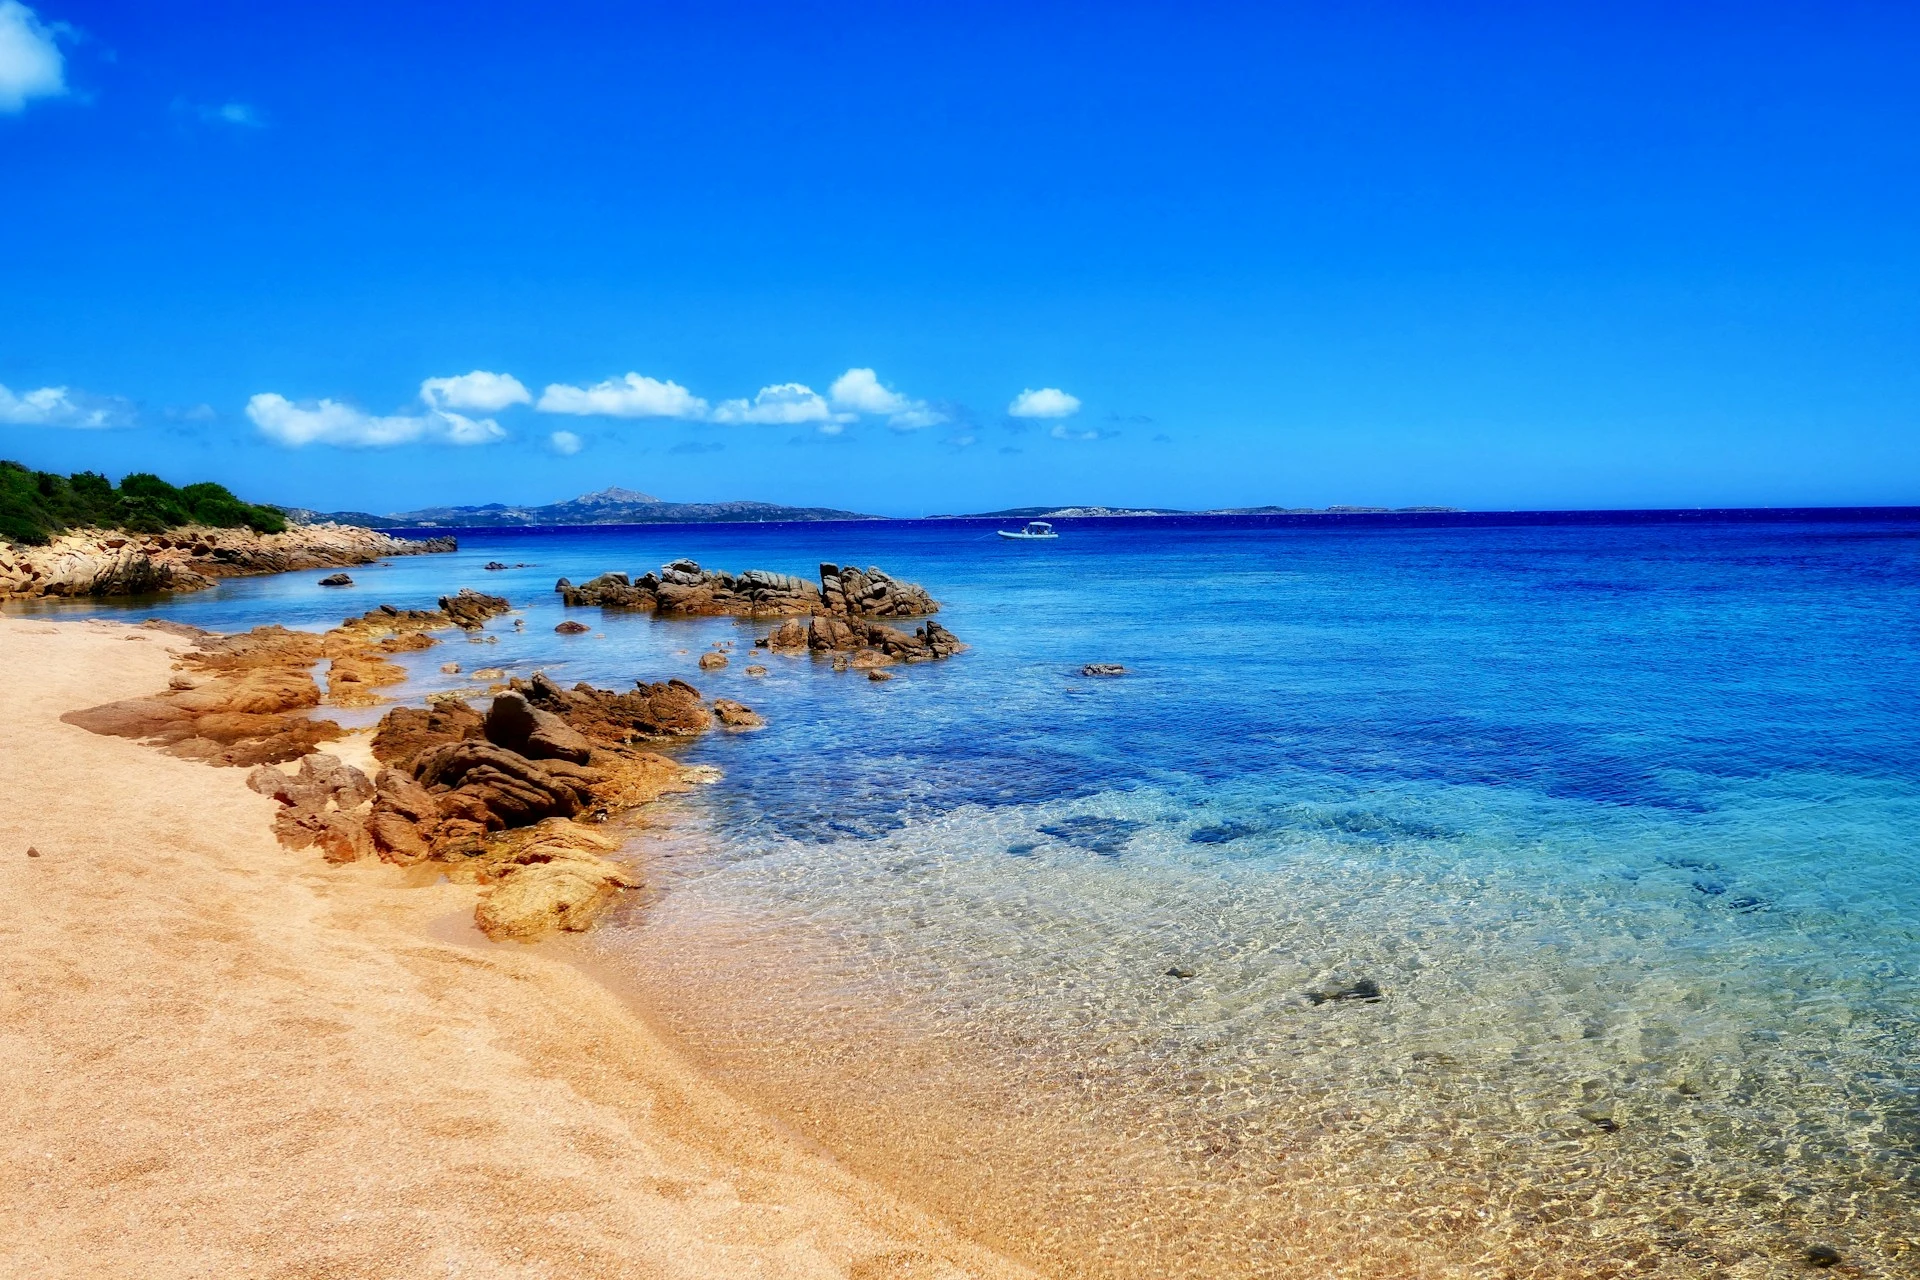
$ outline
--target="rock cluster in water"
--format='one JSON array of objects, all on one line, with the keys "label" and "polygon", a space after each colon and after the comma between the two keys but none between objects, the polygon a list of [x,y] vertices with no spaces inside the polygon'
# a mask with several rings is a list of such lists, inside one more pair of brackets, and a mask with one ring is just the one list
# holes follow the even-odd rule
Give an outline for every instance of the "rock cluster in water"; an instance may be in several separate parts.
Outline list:
[{"label": "rock cluster in water", "polygon": [[577,587],[563,577],[555,586],[566,605],[646,609],[657,613],[693,616],[785,617],[824,613],[861,618],[917,618],[937,612],[938,606],[923,588],[891,577],[879,569],[821,564],[818,584],[799,577],[756,569],[737,574],[704,569],[694,560],[682,559],[633,580],[624,573],[605,573]]},{"label": "rock cluster in water", "polygon": [[931,619],[910,633],[875,621],[817,613],[803,625],[797,618],[783,623],[755,644],[774,652],[812,652],[846,656],[837,660],[856,670],[899,662],[921,662],[949,657],[965,648],[953,634]]},{"label": "rock cluster in water", "polygon": [[[952,633],[932,620],[908,633],[881,620],[926,617],[939,609],[925,588],[894,578],[879,569],[821,563],[818,584],[795,576],[754,569],[738,575],[703,569],[697,562],[683,558],[635,580],[620,572],[605,573],[577,587],[564,577],[555,586],[567,606],[639,609],[667,615],[788,619],[755,644],[775,652],[833,654],[837,668],[867,669],[895,663],[928,661],[949,657],[965,648]],[[727,666],[724,654],[707,654],[699,660],[703,670]]]},{"label": "rock cluster in water", "polygon": [[248,529],[183,526],[155,536],[85,529],[58,536],[43,547],[0,544],[0,598],[111,596],[205,589],[221,578],[370,564],[382,558],[457,550],[457,542],[452,536],[414,541],[367,529],[334,524],[296,525],[276,534],[260,534]]}]

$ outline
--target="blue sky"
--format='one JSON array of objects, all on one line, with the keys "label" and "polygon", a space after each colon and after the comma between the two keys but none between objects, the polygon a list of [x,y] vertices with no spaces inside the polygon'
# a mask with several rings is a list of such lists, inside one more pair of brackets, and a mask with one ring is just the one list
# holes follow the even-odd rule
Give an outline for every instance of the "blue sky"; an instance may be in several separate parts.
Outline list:
[{"label": "blue sky", "polygon": [[617,483],[685,501],[745,497],[907,514],[1065,501],[1172,505],[1450,504],[1477,508],[1920,503],[1920,20],[1911,7],[1395,5],[496,5],[0,2],[0,455],[45,467],[219,479],[265,501],[385,510],[444,502],[549,501]]}]

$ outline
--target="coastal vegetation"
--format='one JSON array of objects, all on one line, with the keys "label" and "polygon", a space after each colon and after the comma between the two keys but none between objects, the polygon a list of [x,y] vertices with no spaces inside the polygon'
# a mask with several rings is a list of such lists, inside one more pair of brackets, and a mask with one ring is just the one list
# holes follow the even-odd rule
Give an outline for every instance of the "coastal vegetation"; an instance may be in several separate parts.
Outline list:
[{"label": "coastal vegetation", "polygon": [[287,528],[286,516],[271,507],[245,502],[217,483],[203,482],[178,487],[150,473],[129,473],[117,486],[103,474],[87,471],[66,476],[31,469],[12,461],[0,460],[0,539],[37,546],[72,528],[89,527],[155,535],[188,524],[222,528],[248,528],[259,533],[279,533]]}]

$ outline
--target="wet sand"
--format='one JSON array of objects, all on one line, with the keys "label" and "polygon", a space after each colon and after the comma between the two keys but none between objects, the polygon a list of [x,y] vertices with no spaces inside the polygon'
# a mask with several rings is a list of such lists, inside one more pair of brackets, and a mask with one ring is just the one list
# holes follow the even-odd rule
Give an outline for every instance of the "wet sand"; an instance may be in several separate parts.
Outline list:
[{"label": "wet sand", "polygon": [[157,631],[0,618],[0,948],[0,1066],[11,1095],[0,1126],[0,1273],[42,1277],[101,1276],[936,1277],[1027,1275],[728,1098],[665,1045],[618,998],[549,949],[488,943],[471,927],[471,888],[408,883],[404,872],[373,862],[336,868],[273,841],[273,801],[247,790],[244,770],[211,768],[61,723],[63,712],[163,688],[178,640]]}]

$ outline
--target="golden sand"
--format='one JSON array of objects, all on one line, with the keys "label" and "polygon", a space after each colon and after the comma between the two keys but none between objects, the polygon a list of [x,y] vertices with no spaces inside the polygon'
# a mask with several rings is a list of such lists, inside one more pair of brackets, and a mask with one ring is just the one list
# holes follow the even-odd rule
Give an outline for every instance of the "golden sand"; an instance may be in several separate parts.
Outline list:
[{"label": "golden sand", "polygon": [[9,1091],[0,1129],[0,1274],[41,1277],[303,1276],[726,1277],[996,1277],[1028,1274],[827,1159],[708,1084],[602,986],[543,948],[488,943],[471,928],[471,888],[407,883],[404,871],[370,862],[337,867],[274,842],[273,801],[246,789],[244,770],[209,767],[61,723],[61,713],[165,687],[176,638],[104,623],[0,622],[0,1073]]}]

